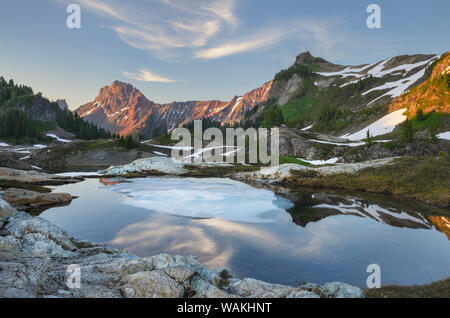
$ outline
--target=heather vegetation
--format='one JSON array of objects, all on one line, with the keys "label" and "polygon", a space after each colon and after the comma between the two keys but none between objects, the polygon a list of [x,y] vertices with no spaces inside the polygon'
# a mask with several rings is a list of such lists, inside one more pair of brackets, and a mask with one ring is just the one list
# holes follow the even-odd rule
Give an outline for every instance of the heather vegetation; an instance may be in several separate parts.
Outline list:
[{"label": "heather vegetation", "polygon": [[447,155],[443,154],[439,157],[405,157],[395,160],[393,164],[377,168],[367,168],[356,174],[341,174],[317,177],[319,176],[309,176],[301,175],[301,172],[292,171],[293,176],[290,180],[291,183],[298,186],[310,188],[339,189],[397,195],[414,199],[429,204],[445,208],[450,207],[450,160]]},{"label": "heather vegetation", "polygon": [[380,288],[366,290],[365,293],[366,297],[371,298],[450,298],[450,278],[444,280],[432,283],[428,285],[420,286],[415,285],[413,286],[398,286],[394,285],[384,286]]}]

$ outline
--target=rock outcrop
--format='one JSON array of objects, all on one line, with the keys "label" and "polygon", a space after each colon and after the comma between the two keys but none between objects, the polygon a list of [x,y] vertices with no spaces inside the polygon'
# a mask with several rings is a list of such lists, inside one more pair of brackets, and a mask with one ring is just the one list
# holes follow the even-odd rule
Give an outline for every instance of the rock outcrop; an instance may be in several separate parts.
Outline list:
[{"label": "rock outcrop", "polygon": [[13,182],[29,184],[38,185],[60,185],[70,183],[75,183],[80,181],[82,179],[78,178],[65,177],[32,171],[27,171],[19,170],[8,168],[0,167],[0,181],[9,182]]},{"label": "rock outcrop", "polygon": [[178,175],[188,172],[182,167],[185,167],[183,163],[174,159],[166,157],[154,157],[150,158],[146,158],[137,160],[128,165],[116,166],[112,166],[106,169],[98,172],[101,176],[126,176],[132,174],[138,173],[151,174],[159,174]]},{"label": "rock outcrop", "polygon": [[312,173],[323,176],[327,175],[342,174],[353,174],[366,168],[384,166],[392,163],[397,158],[385,158],[387,159],[382,159],[356,163],[343,163],[327,166],[315,168],[304,166],[297,164],[284,164],[273,167],[266,167],[254,172],[236,173],[235,178],[243,180],[258,180],[279,181],[283,181],[291,176],[291,171],[302,171],[306,173]]},{"label": "rock outcrop", "polygon": [[[223,298],[248,297],[288,297],[295,298],[340,297],[363,297],[362,289],[341,283],[334,283],[317,286],[292,287],[268,283],[248,278],[242,280],[234,277],[228,269],[209,269],[203,266],[198,259],[192,256],[172,256],[164,254],[151,257],[142,258],[114,249],[73,238],[46,220],[16,211],[0,198],[0,282],[0,297],[19,298],[43,297],[48,298],[77,298],[110,297],[117,298],[191,297],[202,298],[206,297]],[[66,282],[73,282],[69,268],[76,268],[80,274],[80,288],[70,289]]]},{"label": "rock outcrop", "polygon": [[0,190],[0,197],[4,200],[10,205],[18,210],[23,211],[31,211],[45,207],[68,204],[72,201],[73,197],[69,194],[65,193],[42,193],[23,189],[9,188],[4,190]]}]

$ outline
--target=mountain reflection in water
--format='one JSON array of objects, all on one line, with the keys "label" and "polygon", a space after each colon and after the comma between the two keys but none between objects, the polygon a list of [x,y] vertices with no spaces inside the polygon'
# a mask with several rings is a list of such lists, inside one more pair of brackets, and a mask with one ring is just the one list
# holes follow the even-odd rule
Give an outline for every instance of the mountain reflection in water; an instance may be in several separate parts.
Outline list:
[{"label": "mountain reflection in water", "polygon": [[361,194],[290,192],[254,188],[242,183],[226,179],[157,178],[138,179],[89,179],[81,183],[54,187],[56,192],[67,192],[79,197],[68,206],[51,209],[40,215],[76,237],[100,243],[106,243],[141,256],[149,256],[162,253],[196,256],[209,267],[228,267],[239,277],[252,277],[270,282],[294,285],[299,281],[322,283],[332,281],[342,281],[364,287],[367,276],[366,269],[369,264],[379,264],[383,270],[382,284],[423,284],[450,276],[450,242],[443,233],[448,234],[448,212],[392,197]]},{"label": "mountain reflection in water", "polygon": [[[436,216],[428,216],[429,220],[423,213],[400,207],[395,208],[389,207],[383,207],[368,200],[356,197],[324,193],[317,193],[315,194],[300,194],[295,204],[294,208],[288,210],[292,217],[295,224],[304,227],[311,222],[317,222],[324,218],[336,215],[350,215],[369,218],[378,222],[395,227],[415,229],[432,229],[434,223],[431,218],[437,222],[435,223],[442,224],[437,221],[440,217]],[[438,228],[440,229],[445,228],[445,222]]]}]

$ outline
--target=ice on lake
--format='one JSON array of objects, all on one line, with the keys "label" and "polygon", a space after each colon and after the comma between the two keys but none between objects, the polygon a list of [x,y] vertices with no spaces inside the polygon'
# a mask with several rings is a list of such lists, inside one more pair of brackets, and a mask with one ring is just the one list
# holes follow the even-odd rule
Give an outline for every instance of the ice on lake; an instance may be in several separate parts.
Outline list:
[{"label": "ice on lake", "polygon": [[161,213],[192,218],[217,218],[227,220],[254,223],[266,223],[274,221],[277,214],[293,207],[292,202],[268,190],[255,188],[243,183],[229,179],[217,178],[204,179],[188,178],[141,178],[122,183],[117,183],[107,188],[124,195],[123,203],[131,206],[143,208]]}]

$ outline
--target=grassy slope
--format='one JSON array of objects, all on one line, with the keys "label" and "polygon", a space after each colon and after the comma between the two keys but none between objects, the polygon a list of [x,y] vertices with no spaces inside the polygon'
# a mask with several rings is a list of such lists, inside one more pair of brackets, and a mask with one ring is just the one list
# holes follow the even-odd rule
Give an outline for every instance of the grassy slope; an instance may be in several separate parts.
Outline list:
[{"label": "grassy slope", "polygon": [[[316,122],[313,131],[338,134],[344,132],[350,127],[357,128],[365,125],[384,115],[388,111],[389,107],[382,99],[369,108],[364,106],[385,92],[377,91],[364,95],[362,93],[372,88],[380,85],[385,81],[393,81],[398,79],[398,76],[391,76],[387,79],[382,79],[370,77],[353,84],[340,87],[345,81],[336,79],[336,85],[330,86],[326,88],[319,88],[314,83],[325,78],[315,73],[302,76],[302,81],[288,102],[279,106],[276,99],[269,101],[267,106],[278,105],[281,109],[286,123],[289,127],[302,128],[306,122]],[[283,81],[287,83],[285,76],[278,80],[283,87]],[[296,70],[292,67],[286,71],[290,75]],[[306,64],[307,68],[314,69],[315,64]]]},{"label": "grassy slope", "polygon": [[293,164],[297,164],[305,166],[310,166],[308,167],[314,166],[311,164],[296,158],[285,156],[280,156],[279,161],[280,164],[288,164],[292,163]]},{"label": "grassy slope", "polygon": [[294,171],[290,181],[292,184],[303,187],[318,188],[340,189],[378,193],[397,195],[417,200],[429,204],[446,208],[450,208],[450,159],[447,157],[441,157],[437,158],[431,157],[407,157],[397,160],[391,165],[378,168],[367,168],[354,175],[344,174],[320,177],[313,174],[304,175]]},{"label": "grassy slope", "polygon": [[[355,130],[365,126],[389,112],[402,108],[410,108],[409,118],[414,117],[418,108],[426,110],[435,109],[442,113],[447,113],[450,106],[449,75],[442,74],[443,69],[448,66],[450,59],[450,53],[446,54],[433,67],[427,70],[427,75],[433,75],[429,79],[406,94],[391,104],[387,98],[383,98],[370,107],[365,106],[377,97],[385,93],[385,91],[375,91],[365,95],[361,94],[372,88],[379,86],[385,82],[392,82],[400,79],[400,76],[390,75],[382,79],[371,77],[350,85],[340,87],[344,80],[336,80],[336,85],[325,88],[318,88],[314,83],[324,78],[316,74],[300,74],[303,80],[288,102],[280,106],[286,123],[289,127],[300,128],[304,127],[305,123],[316,122],[313,131],[338,135],[347,132],[351,128]],[[449,120],[435,120],[417,124],[415,130],[421,130],[432,127],[438,132],[445,131],[449,124]],[[282,87],[293,73],[299,73],[296,65],[282,72],[274,78]],[[303,61],[303,67],[308,67],[312,71],[318,71],[318,65],[315,59],[308,59]],[[277,105],[277,100],[273,99],[268,105]]]},{"label": "grassy slope", "polygon": [[440,60],[435,63],[431,76],[423,83],[413,88],[408,92],[395,100],[390,107],[390,111],[403,108],[408,108],[408,117],[410,118],[414,117],[419,109],[423,110],[425,114],[432,111],[436,111],[442,113],[450,113],[450,74],[443,71],[450,66],[450,52],[448,52],[442,56]]}]

